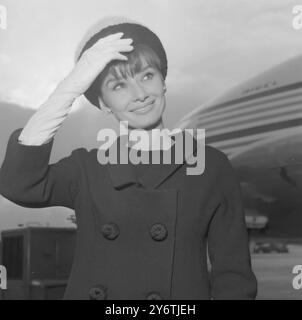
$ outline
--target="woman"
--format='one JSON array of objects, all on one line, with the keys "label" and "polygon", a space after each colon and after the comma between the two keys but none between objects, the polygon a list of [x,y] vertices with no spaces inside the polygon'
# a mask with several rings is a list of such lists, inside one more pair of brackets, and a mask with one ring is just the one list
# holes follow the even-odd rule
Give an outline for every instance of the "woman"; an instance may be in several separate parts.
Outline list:
[{"label": "woman", "polygon": [[[64,299],[151,299],[255,299],[257,287],[255,277],[251,269],[250,256],[239,185],[232,168],[226,156],[218,150],[207,146],[205,150],[205,169],[202,175],[186,175],[187,163],[137,165],[129,164],[98,164],[96,149],[88,151],[82,148],[73,151],[71,155],[54,164],[48,164],[54,135],[66,117],[74,100],[83,93],[93,105],[107,112],[112,112],[118,121],[127,121],[131,130],[143,130],[152,136],[153,129],[164,128],[162,117],[165,107],[167,61],[165,51],[158,37],[145,26],[132,22],[106,20],[107,25],[85,39],[77,54],[75,67],[29,121],[25,128],[14,131],[9,140],[5,159],[0,172],[0,190],[2,195],[20,205],[27,207],[65,206],[75,210],[78,228],[73,266]],[[166,134],[159,152],[171,148],[170,136]],[[140,150],[148,153],[158,149],[148,143],[141,145]],[[211,264],[210,274],[207,267],[207,249]],[[129,142],[128,151],[137,147]]]}]

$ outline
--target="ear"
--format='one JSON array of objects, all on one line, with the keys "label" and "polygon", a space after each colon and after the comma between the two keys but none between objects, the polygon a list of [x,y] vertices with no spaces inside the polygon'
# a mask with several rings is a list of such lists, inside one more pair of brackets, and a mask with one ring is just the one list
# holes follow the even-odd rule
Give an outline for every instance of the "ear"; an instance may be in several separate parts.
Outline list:
[{"label": "ear", "polygon": [[98,96],[99,106],[100,104],[100,110],[106,112],[106,113],[110,113],[112,112],[110,108],[108,107],[107,106],[104,102],[100,96]]},{"label": "ear", "polygon": [[167,89],[165,81],[163,81],[163,90],[165,94],[167,90]]}]

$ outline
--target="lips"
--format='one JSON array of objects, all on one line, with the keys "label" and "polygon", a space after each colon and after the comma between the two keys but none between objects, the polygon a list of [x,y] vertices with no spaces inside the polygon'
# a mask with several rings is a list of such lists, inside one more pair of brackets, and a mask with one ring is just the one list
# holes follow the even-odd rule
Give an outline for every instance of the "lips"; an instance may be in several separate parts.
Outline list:
[{"label": "lips", "polygon": [[141,106],[132,110],[131,111],[131,112],[140,113],[138,114],[143,114],[147,113],[153,108],[154,100],[148,103],[143,106]]}]

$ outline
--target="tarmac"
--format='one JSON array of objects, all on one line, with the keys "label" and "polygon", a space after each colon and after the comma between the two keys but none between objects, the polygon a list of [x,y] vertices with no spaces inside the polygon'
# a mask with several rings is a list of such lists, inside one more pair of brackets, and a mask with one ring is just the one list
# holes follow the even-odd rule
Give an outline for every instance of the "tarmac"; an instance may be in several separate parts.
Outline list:
[{"label": "tarmac", "polygon": [[302,265],[302,244],[288,244],[289,253],[260,253],[252,254],[252,264],[253,270],[258,280],[258,289],[257,300],[302,300],[302,284],[300,279],[301,289],[294,289],[293,282],[294,278],[299,275],[292,272],[295,265]]}]

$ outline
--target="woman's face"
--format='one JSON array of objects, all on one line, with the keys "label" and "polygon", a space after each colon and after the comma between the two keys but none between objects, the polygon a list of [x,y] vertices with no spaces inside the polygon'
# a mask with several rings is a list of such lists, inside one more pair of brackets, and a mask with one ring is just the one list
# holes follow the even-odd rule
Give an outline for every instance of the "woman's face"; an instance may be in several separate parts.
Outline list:
[{"label": "woman's face", "polygon": [[113,112],[118,121],[128,121],[129,128],[151,129],[157,126],[161,122],[166,103],[165,98],[165,85],[161,74],[156,68],[149,66],[144,60],[141,69],[132,76],[116,78],[110,73],[105,77],[101,85],[102,102]]}]

